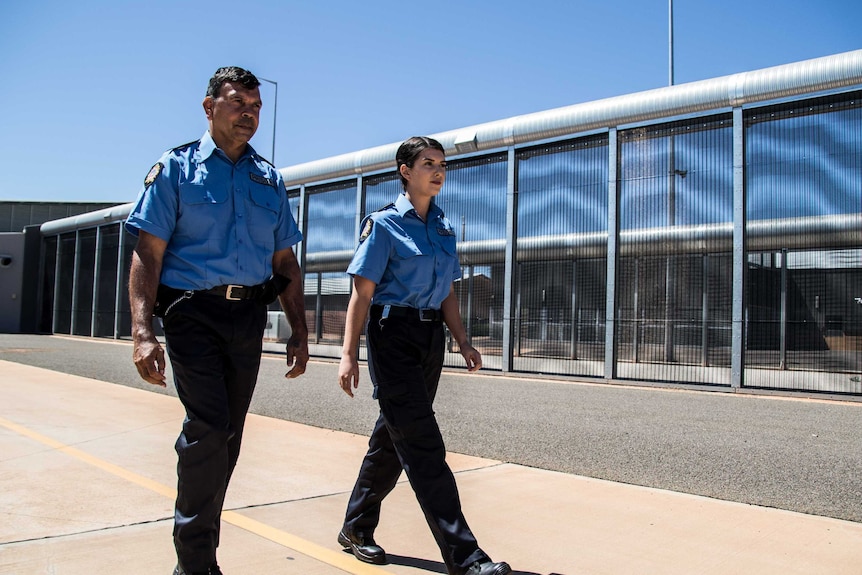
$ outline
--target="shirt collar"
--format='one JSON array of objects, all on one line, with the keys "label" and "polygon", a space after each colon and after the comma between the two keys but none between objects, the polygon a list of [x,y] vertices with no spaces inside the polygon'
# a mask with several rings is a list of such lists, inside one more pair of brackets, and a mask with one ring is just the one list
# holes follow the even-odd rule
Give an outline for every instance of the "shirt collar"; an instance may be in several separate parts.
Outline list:
[{"label": "shirt collar", "polygon": [[[405,194],[401,193],[395,201],[395,206],[397,211],[402,218],[411,212],[416,213],[412,203],[407,199]],[[442,209],[438,207],[432,199],[429,209],[428,220],[435,219],[443,215]]]},{"label": "shirt collar", "polygon": [[[218,148],[209,131],[207,130],[200,140],[197,156],[200,162],[205,162]],[[248,143],[245,152],[238,162],[247,157],[256,156],[257,154],[253,147]]]}]

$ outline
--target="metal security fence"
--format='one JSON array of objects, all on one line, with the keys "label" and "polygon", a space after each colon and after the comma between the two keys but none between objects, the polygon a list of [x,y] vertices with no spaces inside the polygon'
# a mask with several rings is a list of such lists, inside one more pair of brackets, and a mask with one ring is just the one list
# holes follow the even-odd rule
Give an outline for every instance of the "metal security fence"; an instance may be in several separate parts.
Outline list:
[{"label": "metal security fence", "polygon": [[862,184],[862,92],[852,92],[749,110],[745,116],[748,237],[748,304],[746,308],[747,367],[751,368],[750,384],[767,387],[810,388],[813,383],[781,376],[783,371],[809,371],[821,390],[838,391],[857,389],[862,360],[862,300],[862,251],[859,243]]},{"label": "metal security fence", "polygon": [[[458,232],[462,278],[455,283],[466,328],[489,369],[587,378],[862,394],[862,68],[862,50],[837,56],[539,113],[435,135],[447,149],[450,171],[438,202]],[[305,273],[306,304],[312,355],[339,358],[351,281],[345,272],[357,241],[363,216],[395,200],[402,189],[394,167],[395,144],[283,169],[290,202],[305,239],[296,249]],[[126,288],[131,240],[119,227],[130,207],[45,223],[41,277],[42,327],[47,331],[104,337],[128,337],[129,317]],[[278,307],[272,306],[270,340],[282,338]],[[450,341],[447,365],[463,365],[455,344]]]},{"label": "metal security fence", "polygon": [[515,369],[536,372],[552,372],[564,365],[570,375],[599,376],[603,374],[606,294],[605,285],[606,261],[604,249],[607,237],[608,138],[605,133],[574,140],[551,143],[519,150],[515,157],[517,164],[517,229],[518,255],[515,324]]},{"label": "metal security fence", "polygon": [[[733,225],[733,124],[731,114],[722,114],[620,131],[620,248],[623,256],[620,260],[617,343],[622,374],[635,378],[637,364],[651,364],[650,370],[666,381],[694,381],[707,384],[730,384],[731,300],[727,297],[732,291],[732,266],[728,257],[729,245],[703,246],[704,231],[710,228]],[[694,370],[692,366],[726,368]]]}]

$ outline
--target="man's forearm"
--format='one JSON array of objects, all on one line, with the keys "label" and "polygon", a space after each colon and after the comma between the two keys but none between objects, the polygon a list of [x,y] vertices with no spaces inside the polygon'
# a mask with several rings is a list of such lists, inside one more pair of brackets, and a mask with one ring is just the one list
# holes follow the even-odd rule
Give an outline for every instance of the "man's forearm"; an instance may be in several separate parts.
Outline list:
[{"label": "man's forearm", "polygon": [[279,302],[286,316],[288,322],[294,335],[307,336],[308,330],[305,314],[304,301],[304,296],[301,281],[294,281],[292,278],[286,289],[279,296]]},{"label": "man's forearm", "polygon": [[307,338],[308,330],[305,315],[303,281],[301,269],[292,249],[278,251],[273,259],[273,271],[289,280],[287,285],[278,296],[279,302],[294,335]]},{"label": "man's forearm", "polygon": [[155,269],[153,264],[146,264],[137,252],[133,252],[129,283],[129,293],[132,324],[132,336],[134,340],[151,338],[153,334],[153,313],[158,287],[160,271]]}]

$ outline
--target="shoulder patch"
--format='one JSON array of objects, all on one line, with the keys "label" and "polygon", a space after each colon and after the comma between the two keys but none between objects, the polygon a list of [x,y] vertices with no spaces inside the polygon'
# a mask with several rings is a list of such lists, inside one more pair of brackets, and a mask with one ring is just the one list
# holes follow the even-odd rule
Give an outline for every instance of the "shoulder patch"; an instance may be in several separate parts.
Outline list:
[{"label": "shoulder patch", "polygon": [[147,175],[144,181],[144,186],[148,187],[153,184],[153,183],[159,175],[161,171],[164,167],[162,163],[158,161],[151,169]]},{"label": "shoulder patch", "polygon": [[367,239],[370,235],[373,229],[373,220],[368,217],[359,238],[360,243]]}]

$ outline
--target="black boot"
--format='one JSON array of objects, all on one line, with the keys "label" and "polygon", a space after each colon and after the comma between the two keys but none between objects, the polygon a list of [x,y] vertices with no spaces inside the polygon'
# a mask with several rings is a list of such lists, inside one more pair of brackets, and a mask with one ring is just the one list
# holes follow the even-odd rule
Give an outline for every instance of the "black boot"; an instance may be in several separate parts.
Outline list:
[{"label": "black boot", "polygon": [[384,550],[378,546],[371,535],[360,532],[351,532],[343,528],[338,535],[338,543],[343,547],[350,550],[358,560],[368,563],[381,565],[386,563],[386,555]]}]

